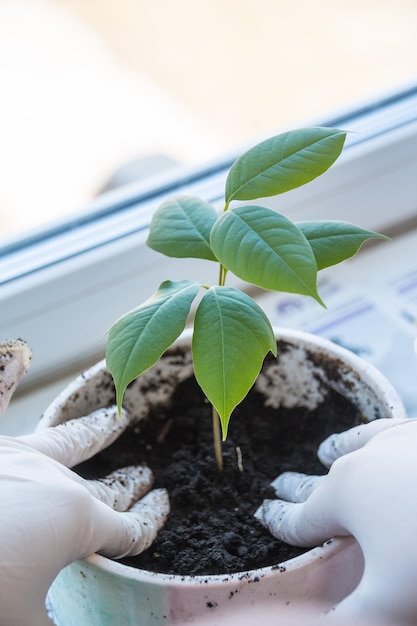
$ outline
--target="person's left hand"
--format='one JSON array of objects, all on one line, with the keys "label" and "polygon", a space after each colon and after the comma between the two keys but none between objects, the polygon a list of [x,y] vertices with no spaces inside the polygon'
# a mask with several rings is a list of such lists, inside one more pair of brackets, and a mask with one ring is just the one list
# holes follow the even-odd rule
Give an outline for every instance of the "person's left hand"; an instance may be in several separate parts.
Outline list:
[{"label": "person's left hand", "polygon": [[415,581],[417,576],[417,500],[415,496],[417,475],[417,419],[378,419],[331,436],[319,446],[318,456],[324,466],[331,468],[326,476],[312,476],[287,471],[272,482],[278,499],[264,501],[255,514],[274,536],[290,544],[307,547],[316,546],[335,536],[353,535],[359,543],[364,557],[365,567],[361,581],[355,590],[335,607],[333,612],[355,618],[368,616],[393,623],[415,624],[417,619],[417,597],[415,591]]},{"label": "person's left hand", "polygon": [[[39,626],[49,624],[45,608],[45,597],[52,582],[61,569],[71,562],[96,552],[114,558],[137,554],[149,547],[164,523],[169,512],[169,500],[166,491],[161,489],[150,491],[153,480],[151,469],[144,467],[130,467],[119,470],[100,480],[87,481],[68,469],[89,458],[112,443],[127,427],[129,420],[125,412],[119,417],[115,406],[97,411],[92,414],[40,432],[19,437],[0,436],[0,535],[1,539],[0,590],[1,626],[24,625]],[[7,408],[11,395],[30,364],[30,351],[23,341],[0,344],[0,412]]]}]

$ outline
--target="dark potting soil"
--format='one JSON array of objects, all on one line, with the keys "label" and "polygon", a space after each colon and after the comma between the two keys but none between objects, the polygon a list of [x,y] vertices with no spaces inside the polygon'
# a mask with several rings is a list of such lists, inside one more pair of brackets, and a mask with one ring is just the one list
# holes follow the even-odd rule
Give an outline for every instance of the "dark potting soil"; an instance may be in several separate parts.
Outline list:
[{"label": "dark potting soil", "polygon": [[223,445],[224,471],[219,473],[214,462],[211,410],[195,380],[191,378],[178,387],[172,405],[165,415],[155,415],[126,432],[116,443],[93,459],[75,468],[87,478],[102,476],[117,468],[133,464],[148,464],[155,476],[155,487],[165,487],[169,492],[171,511],[167,523],[151,547],[141,555],[122,560],[131,566],[156,572],[190,575],[225,574],[274,565],[300,554],[305,550],[289,546],[272,537],[254,517],[254,513],[263,500],[275,498],[269,483],[283,471],[289,470],[321,475],[326,471],[316,458],[317,446],[329,434],[351,427],[361,421],[351,403],[334,391],[330,391],[324,403],[313,411],[302,409],[272,409],[263,407],[263,398],[253,389],[232,416],[227,440]]}]

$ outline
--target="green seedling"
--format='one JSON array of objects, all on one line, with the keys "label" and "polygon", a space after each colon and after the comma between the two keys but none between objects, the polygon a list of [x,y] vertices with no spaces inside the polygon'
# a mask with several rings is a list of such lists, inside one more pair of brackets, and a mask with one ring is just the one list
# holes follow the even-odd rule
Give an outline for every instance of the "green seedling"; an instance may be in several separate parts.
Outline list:
[{"label": "green seedling", "polygon": [[225,286],[228,271],[245,282],[266,290],[289,292],[310,296],[324,306],[317,289],[317,275],[319,270],[338,263],[354,255],[365,240],[384,236],[342,221],[315,221],[295,223],[276,211],[256,204],[240,204],[257,199],[278,195],[304,185],[324,173],[339,158],[347,133],[337,129],[314,127],[287,132],[263,141],[242,155],[232,166],[226,180],[224,209],[220,214],[209,204],[198,197],[182,196],[167,200],[154,212],[147,243],[153,249],[170,257],[206,259],[219,265],[218,285],[210,286],[190,280],[164,281],[148,300],[116,321],[109,331],[106,360],[114,379],[119,410],[127,385],[155,363],[185,328],[192,304],[199,294],[193,328],[192,351],[196,380],[213,407],[213,427],[215,455],[218,467],[222,469],[221,439],[225,440],[231,413],[248,393],[260,371],[265,357],[270,350],[276,356],[277,348],[271,323],[262,309],[244,290]]}]

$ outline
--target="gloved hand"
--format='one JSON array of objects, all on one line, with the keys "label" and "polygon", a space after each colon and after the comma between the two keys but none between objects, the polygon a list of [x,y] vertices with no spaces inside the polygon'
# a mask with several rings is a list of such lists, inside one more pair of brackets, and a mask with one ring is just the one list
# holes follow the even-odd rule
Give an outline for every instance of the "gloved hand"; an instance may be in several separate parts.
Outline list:
[{"label": "gloved hand", "polygon": [[254,515],[278,538],[293,545],[310,547],[318,545],[334,536],[351,534],[356,538],[363,552],[365,564],[364,574],[357,588],[335,608],[334,612],[344,616],[379,617],[391,623],[417,623],[417,419],[381,419],[330,437],[319,446],[318,457],[330,470],[326,476],[318,477],[289,472],[280,475],[272,484],[279,499],[265,501]]},{"label": "gloved hand", "polygon": [[[149,547],[166,520],[169,510],[168,494],[162,489],[150,491],[153,481],[151,471],[145,467],[130,467],[122,469],[101,480],[86,481],[68,469],[95,454],[112,443],[126,428],[129,420],[125,412],[118,418],[116,407],[111,407],[38,433],[17,437],[0,436],[0,622],[2,626],[37,626],[49,624],[45,608],[45,597],[52,582],[61,569],[72,561],[85,557],[95,552],[115,558],[137,554]],[[11,395],[30,364],[30,349],[21,341],[0,345],[0,412],[7,408]]]}]

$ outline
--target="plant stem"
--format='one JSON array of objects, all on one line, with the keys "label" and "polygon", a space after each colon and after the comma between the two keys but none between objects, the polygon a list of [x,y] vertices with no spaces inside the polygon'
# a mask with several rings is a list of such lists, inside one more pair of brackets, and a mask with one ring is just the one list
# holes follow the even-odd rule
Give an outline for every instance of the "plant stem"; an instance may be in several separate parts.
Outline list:
[{"label": "plant stem", "polygon": [[218,282],[219,286],[224,286],[225,284],[227,272],[226,268],[221,264],[220,263],[219,270],[219,278]]},{"label": "plant stem", "polygon": [[213,432],[214,450],[217,467],[220,472],[223,471],[223,464],[222,449],[221,438],[220,419],[216,409],[212,405],[212,412]]}]

